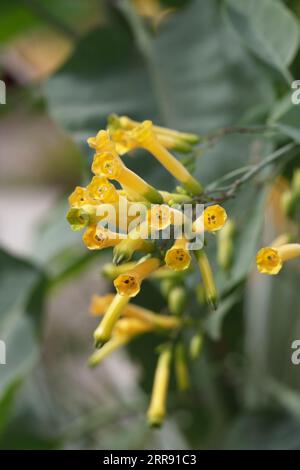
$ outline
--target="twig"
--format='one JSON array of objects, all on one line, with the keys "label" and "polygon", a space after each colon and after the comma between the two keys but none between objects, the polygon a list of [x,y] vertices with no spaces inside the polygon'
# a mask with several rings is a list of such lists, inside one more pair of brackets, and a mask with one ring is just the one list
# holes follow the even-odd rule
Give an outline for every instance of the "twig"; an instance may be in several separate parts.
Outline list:
[{"label": "twig", "polygon": [[[203,195],[210,201],[213,202],[223,202],[228,199],[233,198],[240,187],[250,180],[255,176],[263,169],[267,166],[277,161],[284,155],[289,154],[293,150],[299,149],[299,144],[292,142],[278,149],[264,159],[258,164],[253,166],[239,178],[237,179],[231,184],[227,186],[218,188],[214,188]],[[213,193],[220,193],[220,197],[214,198],[208,196]]]}]

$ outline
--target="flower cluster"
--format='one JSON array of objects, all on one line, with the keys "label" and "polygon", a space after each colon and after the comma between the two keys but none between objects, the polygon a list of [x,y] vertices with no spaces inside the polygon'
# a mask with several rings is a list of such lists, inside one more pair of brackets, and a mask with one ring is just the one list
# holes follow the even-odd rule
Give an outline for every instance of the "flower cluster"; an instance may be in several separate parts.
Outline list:
[{"label": "flower cluster", "polygon": [[[180,389],[185,390],[188,386],[187,351],[182,339],[182,330],[190,326],[192,320],[185,312],[187,297],[186,281],[193,268],[198,268],[202,281],[202,289],[205,301],[214,309],[217,304],[217,292],[211,267],[204,246],[193,248],[193,240],[207,232],[218,232],[224,227],[227,217],[225,209],[217,204],[207,205],[199,215],[195,209],[203,192],[202,186],[170,151],[190,152],[199,139],[196,135],[156,126],[149,120],[139,123],[127,117],[114,115],[109,117],[107,129],[99,131],[96,136],[88,139],[88,144],[95,152],[92,164],[93,177],[87,187],[77,187],[69,198],[70,208],[67,218],[73,230],[85,229],[82,240],[88,249],[97,250],[113,247],[113,262],[103,267],[104,274],[114,282],[115,294],[93,297],[91,305],[91,314],[102,318],[94,333],[96,350],[89,360],[91,366],[96,366],[109,354],[143,333],[154,332],[164,336],[163,343],[159,350],[159,356],[148,415],[150,425],[160,425],[166,413],[166,401],[171,365],[174,360],[176,378]],[[142,149],[150,153],[180,184],[173,193],[155,188],[147,181],[127,167],[121,156],[136,149]],[[152,311],[131,303],[132,299],[137,296],[144,281],[150,278],[158,283],[167,300],[168,308],[163,314]],[[201,333],[197,332],[190,343],[190,356],[195,358],[201,347]],[[220,240],[220,246],[224,245],[227,254],[233,224]],[[170,228],[169,239],[161,239],[155,236]],[[193,210],[189,216],[182,209],[184,204],[189,204]],[[220,250],[224,266],[229,263],[229,257],[224,255]],[[135,210],[136,204],[140,204],[140,216],[137,221]],[[181,230],[188,225],[188,231]]]}]

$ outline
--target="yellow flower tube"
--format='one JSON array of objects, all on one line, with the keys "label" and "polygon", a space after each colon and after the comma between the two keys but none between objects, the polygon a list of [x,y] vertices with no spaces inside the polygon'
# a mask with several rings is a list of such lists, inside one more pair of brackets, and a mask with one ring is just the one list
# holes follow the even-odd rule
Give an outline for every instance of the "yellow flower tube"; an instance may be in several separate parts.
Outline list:
[{"label": "yellow flower tube", "polygon": [[155,156],[155,157],[177,180],[181,182],[184,187],[191,193],[195,195],[199,195],[204,191],[201,185],[177,159],[161,144],[156,137],[153,130],[153,126],[151,121],[144,121],[144,122],[132,130],[129,137],[137,144],[135,145],[145,149]]},{"label": "yellow flower tube", "polygon": [[140,177],[124,165],[119,156],[109,152],[105,152],[100,154],[96,154],[92,166],[92,170],[94,174],[118,181],[124,189],[129,188],[131,194],[135,192],[138,196],[137,200],[141,200],[141,197],[152,203],[162,203],[163,199],[159,192]]},{"label": "yellow flower tube", "polygon": [[[155,133],[159,135],[171,137],[186,141],[191,144],[195,144],[199,142],[199,136],[195,134],[183,132],[161,126],[153,125],[153,129]],[[109,118],[109,121],[112,125],[119,126],[124,129],[131,130],[142,123],[137,121],[133,120],[126,116],[111,115]]]},{"label": "yellow flower tube", "polygon": [[197,259],[199,268],[201,275],[204,288],[205,296],[208,303],[210,305],[216,310],[217,308],[217,292],[212,271],[209,261],[206,254],[203,250],[198,250],[194,252]]},{"label": "yellow flower tube", "polygon": [[185,348],[183,343],[179,342],[176,346],[175,351],[175,369],[177,385],[178,389],[183,392],[189,389],[190,385],[189,373],[187,365],[187,360]]},{"label": "yellow flower tube", "polygon": [[120,235],[117,233],[96,225],[92,225],[88,227],[83,236],[83,241],[86,247],[91,250],[97,250],[115,246],[121,241]]},{"label": "yellow flower tube", "polygon": [[166,414],[166,404],[170,375],[170,365],[172,356],[170,347],[165,347],[160,354],[159,357],[155,373],[152,391],[150,404],[148,409],[147,414],[149,425],[155,427],[159,427],[162,423]]},{"label": "yellow flower tube", "polygon": [[222,229],[226,222],[227,218],[227,214],[224,208],[217,204],[206,207],[201,215],[194,221],[192,225],[192,229],[197,233],[201,233],[203,231],[214,232]]},{"label": "yellow flower tube", "polygon": [[88,193],[87,188],[77,186],[70,196],[69,196],[68,200],[71,207],[75,207],[77,208],[81,207],[85,205],[92,205],[97,204],[97,200],[96,202]]},{"label": "yellow flower tube", "polygon": [[107,178],[100,176],[94,176],[89,184],[86,189],[88,196],[99,203],[113,203],[119,201],[119,195],[116,188],[113,184],[109,182]]},{"label": "yellow flower tube", "polygon": [[180,271],[188,269],[190,265],[191,259],[188,248],[189,242],[183,237],[176,240],[172,247],[166,252],[165,258],[165,262],[167,266],[171,269],[176,271]]},{"label": "yellow flower tube", "polygon": [[135,297],[139,293],[141,286],[142,281],[147,277],[159,267],[161,263],[158,258],[149,258],[144,261],[137,263],[135,267],[124,274],[119,275],[114,281],[114,284],[117,290],[118,294],[131,297]]},{"label": "yellow flower tube", "polygon": [[[134,304],[127,304],[124,308],[121,315],[125,317],[136,318],[141,320],[145,322],[151,323],[155,328],[168,329],[174,329],[179,328],[182,324],[182,320],[173,316],[168,315],[164,315],[158,314],[150,310]],[[102,296],[93,296],[90,307],[90,311],[93,316],[100,316],[104,314],[107,309],[114,298],[114,294],[109,294]]]},{"label": "yellow flower tube", "polygon": [[90,147],[96,150],[97,151],[95,152],[100,154],[106,152],[111,153],[115,155],[117,155],[116,149],[114,144],[111,139],[108,131],[104,130],[100,130],[95,137],[91,137],[87,139],[87,142]]},{"label": "yellow flower tube", "polygon": [[130,296],[116,294],[112,301],[108,307],[102,320],[97,328],[94,333],[95,343],[96,347],[100,347],[104,343],[105,343],[110,339],[113,329],[123,310],[130,300]]},{"label": "yellow flower tube", "polygon": [[278,274],[282,267],[284,262],[295,258],[300,257],[300,244],[294,243],[291,243],[282,245],[262,248],[257,254],[256,261],[258,271],[263,274],[274,275]]}]

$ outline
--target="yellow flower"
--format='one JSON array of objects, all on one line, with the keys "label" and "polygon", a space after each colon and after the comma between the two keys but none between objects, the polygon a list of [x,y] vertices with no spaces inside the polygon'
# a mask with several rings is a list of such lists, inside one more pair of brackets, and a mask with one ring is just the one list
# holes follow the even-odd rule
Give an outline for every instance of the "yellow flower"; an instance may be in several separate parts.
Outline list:
[{"label": "yellow flower", "polygon": [[92,225],[88,227],[83,236],[83,241],[87,248],[91,250],[96,250],[114,246],[120,243],[120,235],[116,233],[109,230],[105,229],[99,225]]},{"label": "yellow flower", "polygon": [[118,266],[112,263],[107,263],[103,266],[102,271],[103,275],[108,278],[108,279],[113,280],[119,275],[125,273],[136,265],[136,261],[132,261],[130,262],[124,263]]},{"label": "yellow flower", "polygon": [[141,319],[137,318],[123,318],[117,321],[113,329],[111,339],[107,342],[97,351],[93,353],[89,360],[89,364],[92,368],[100,364],[107,356],[117,349],[128,343],[130,341],[136,336],[153,330],[154,326],[150,323]]},{"label": "yellow flower", "polygon": [[200,183],[195,179],[192,176],[189,172],[157,139],[153,130],[153,126],[152,122],[148,120],[136,126],[130,133],[130,140],[136,142],[136,147],[140,147],[145,149],[155,156],[156,159],[178,180],[179,180],[186,189],[193,194],[198,195],[202,193],[203,189]]},{"label": "yellow flower", "polygon": [[154,330],[154,324],[140,318],[121,318],[116,324],[114,328],[113,333],[119,336],[131,337],[140,334],[150,331]]},{"label": "yellow flower", "polygon": [[100,176],[94,176],[91,181],[87,188],[87,193],[89,197],[93,198],[96,202],[110,203],[117,202],[119,198],[119,195],[115,186],[108,181],[107,178]]},{"label": "yellow flower", "polygon": [[145,253],[152,253],[155,249],[155,245],[152,241],[143,239],[142,238],[132,239],[129,237],[121,241],[114,249],[113,255],[113,261],[117,266],[121,263],[129,261],[137,250]]},{"label": "yellow flower", "polygon": [[102,153],[106,152],[111,153],[115,155],[117,155],[114,143],[112,142],[108,131],[102,130],[100,130],[95,137],[90,137],[92,138],[87,139],[88,145],[92,148],[96,150],[96,153]]},{"label": "yellow flower", "polygon": [[[168,315],[164,315],[158,314],[150,310],[134,304],[127,304],[123,309],[121,315],[125,317],[134,318],[139,319],[145,322],[151,323],[155,328],[164,329],[174,329],[179,328],[182,324],[182,320],[173,316]],[[103,315],[111,303],[114,298],[114,294],[109,294],[102,296],[93,295],[90,307],[90,311],[93,316],[99,316]]]},{"label": "yellow flower", "polygon": [[85,205],[89,205],[97,203],[89,196],[88,192],[87,194],[87,189],[83,187],[77,186],[71,195],[70,195],[68,200],[71,207],[81,207]]},{"label": "yellow flower", "polygon": [[210,305],[215,309],[217,308],[217,292],[212,271],[208,258],[203,250],[199,250],[194,252],[198,261],[198,264],[202,279],[204,290],[205,296],[208,303]]},{"label": "yellow flower", "polygon": [[135,267],[124,274],[119,275],[115,280],[114,284],[119,294],[131,297],[135,297],[139,293],[141,286],[142,281],[160,266],[160,260],[156,258],[149,258],[144,261],[137,263]]},{"label": "yellow flower", "polygon": [[130,297],[128,296],[116,294],[111,302],[108,307],[102,320],[97,328],[94,333],[95,345],[99,347],[110,339],[113,329],[123,310],[130,300]]},{"label": "yellow flower", "polygon": [[166,402],[169,383],[170,373],[170,365],[172,356],[170,347],[165,347],[160,354],[159,357],[155,373],[154,381],[152,391],[150,404],[147,413],[148,421],[151,426],[155,427],[159,427],[162,423],[166,414]]},{"label": "yellow flower", "polygon": [[105,176],[106,178],[115,180],[119,182],[125,190],[129,189],[131,194],[135,193],[138,195],[137,200],[141,200],[141,197],[153,203],[161,203],[163,199],[159,192],[154,188],[143,180],[142,178],[126,167],[118,156],[111,153],[106,152],[101,154],[96,154],[92,166],[92,171],[97,175]]},{"label": "yellow flower", "polygon": [[284,262],[293,258],[300,257],[300,244],[291,243],[282,245],[262,248],[257,254],[256,261],[257,267],[260,273],[272,275],[276,275],[281,269]]},{"label": "yellow flower", "polygon": [[177,271],[181,271],[186,269],[190,266],[191,258],[188,248],[188,241],[184,238],[178,238],[175,242],[171,248],[166,252],[165,261],[167,266],[171,269]]},{"label": "yellow flower", "polygon": [[[153,130],[155,134],[159,140],[164,137],[175,139],[179,142],[185,142],[190,144],[194,144],[198,143],[200,139],[198,135],[195,134],[182,132],[164,127],[153,125]],[[126,130],[131,130],[140,125],[142,122],[135,121],[126,116],[120,116],[113,114],[108,117],[109,129],[113,131],[119,128]]]},{"label": "yellow flower", "polygon": [[227,218],[227,214],[224,208],[217,204],[206,207],[200,217],[194,221],[193,226],[193,230],[198,233],[204,230],[210,232],[214,232],[220,230],[225,225]]},{"label": "yellow flower", "polygon": [[235,234],[236,228],[234,223],[232,220],[228,220],[223,230],[220,230],[218,234],[217,254],[217,258],[219,266],[225,271],[229,269],[232,263],[233,254],[234,250],[234,243],[233,239]]},{"label": "yellow flower", "polygon": [[179,210],[170,207],[164,204],[159,205],[153,205],[148,211],[147,216],[147,220],[150,228],[157,230],[162,230],[166,228],[170,225],[183,225],[186,219],[183,213]]},{"label": "yellow flower", "polygon": [[72,229],[72,230],[76,231],[80,230],[88,225],[92,224],[95,220],[96,215],[95,214],[95,207],[86,205],[87,206],[77,207],[72,207],[68,212],[66,217]]}]

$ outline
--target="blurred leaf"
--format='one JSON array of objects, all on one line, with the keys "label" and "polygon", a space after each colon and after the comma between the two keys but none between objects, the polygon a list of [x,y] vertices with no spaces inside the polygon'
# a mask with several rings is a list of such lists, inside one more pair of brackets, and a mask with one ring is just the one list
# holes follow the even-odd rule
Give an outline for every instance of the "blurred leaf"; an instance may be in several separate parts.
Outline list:
[{"label": "blurred leaf", "polygon": [[16,35],[22,33],[27,30],[39,24],[38,20],[35,16],[22,2],[18,2],[9,0],[2,0],[1,5],[0,28],[0,41],[2,42],[6,41],[10,39]]},{"label": "blurred leaf", "polygon": [[0,252],[0,296],[1,300],[0,309],[0,334],[1,340],[5,342],[6,348],[6,365],[1,365],[0,386],[0,427],[3,427],[7,416],[8,410],[12,403],[16,390],[36,360],[38,353],[38,348],[35,324],[32,317],[29,314],[34,305],[32,294],[37,285],[40,285],[43,276],[42,272],[29,263],[13,256],[2,250]]},{"label": "blurred leaf", "polygon": [[282,72],[289,83],[291,81],[291,77],[288,67],[294,58],[299,46],[299,22],[292,12],[284,5],[280,1],[268,0],[252,0],[251,2],[246,0],[226,0],[228,17],[232,25],[244,43],[256,54],[262,59]]},{"label": "blurred leaf", "polygon": [[12,407],[14,398],[20,384],[20,380],[18,379],[10,384],[2,395],[0,399],[0,438],[1,440],[1,436],[3,429],[4,431],[5,426],[8,421],[10,412]]},{"label": "blurred leaf", "polygon": [[252,413],[242,416],[237,420],[232,429],[227,436],[225,449],[244,450],[300,450],[300,422],[287,414],[269,411]]},{"label": "blurred leaf", "polygon": [[283,133],[297,142],[300,142],[300,129],[299,125],[300,121],[300,106],[295,105],[291,105],[290,109],[285,113],[281,115],[275,124]]},{"label": "blurred leaf", "polygon": [[231,311],[233,307],[240,299],[241,295],[241,291],[236,291],[221,302],[217,310],[207,317],[204,323],[204,329],[213,340],[216,341],[220,340],[222,333],[222,326],[226,315]]}]

